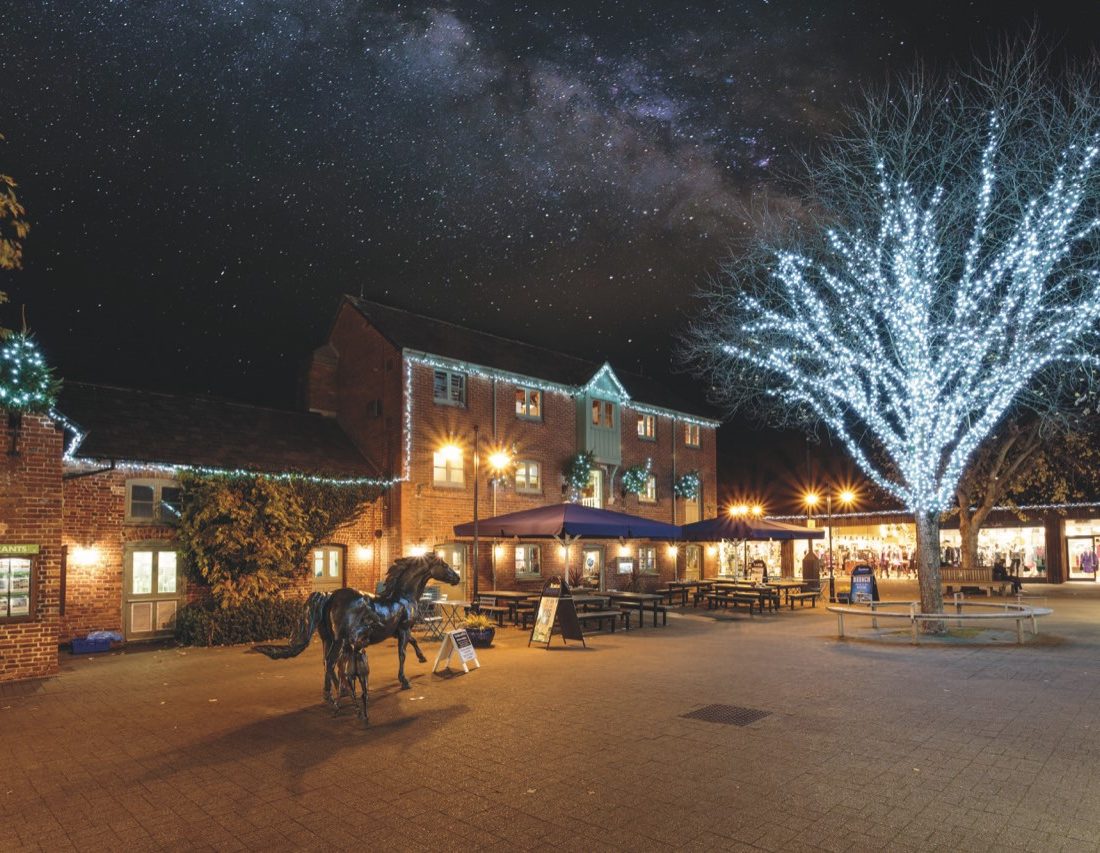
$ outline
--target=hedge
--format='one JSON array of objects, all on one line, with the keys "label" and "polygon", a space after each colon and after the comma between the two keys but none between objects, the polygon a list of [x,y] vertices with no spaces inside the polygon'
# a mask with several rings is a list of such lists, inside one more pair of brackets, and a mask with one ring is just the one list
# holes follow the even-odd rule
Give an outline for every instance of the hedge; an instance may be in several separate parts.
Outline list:
[{"label": "hedge", "polygon": [[289,637],[303,613],[304,602],[296,599],[265,599],[250,601],[232,608],[217,608],[210,602],[202,602],[186,605],[176,615],[175,638],[181,645],[204,646],[227,645],[256,642]]}]

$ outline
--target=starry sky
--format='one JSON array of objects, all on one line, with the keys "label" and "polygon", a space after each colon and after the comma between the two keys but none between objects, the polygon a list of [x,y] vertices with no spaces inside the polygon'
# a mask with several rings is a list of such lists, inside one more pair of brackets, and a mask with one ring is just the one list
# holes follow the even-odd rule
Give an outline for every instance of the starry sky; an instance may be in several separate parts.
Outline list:
[{"label": "starry sky", "polygon": [[[25,245],[25,269],[0,278],[64,378],[216,394],[284,406],[294,403],[297,372],[312,348],[322,342],[340,294],[347,292],[650,374],[669,374],[676,335],[692,313],[692,290],[712,274],[746,228],[746,211],[764,203],[796,211],[799,199],[788,178],[797,160],[835,127],[842,105],[920,58],[932,65],[964,59],[1034,23],[1067,54],[1081,56],[1100,27],[1100,4],[1093,2],[768,2],[474,2],[443,5],[317,0],[0,0],[4,39],[0,54],[0,171],[15,176],[34,231]],[[763,440],[735,425],[726,443]],[[789,465],[805,467],[805,452],[796,440]],[[747,478],[769,479],[773,471],[745,469]],[[6,325],[18,325],[17,312],[6,306]]]}]

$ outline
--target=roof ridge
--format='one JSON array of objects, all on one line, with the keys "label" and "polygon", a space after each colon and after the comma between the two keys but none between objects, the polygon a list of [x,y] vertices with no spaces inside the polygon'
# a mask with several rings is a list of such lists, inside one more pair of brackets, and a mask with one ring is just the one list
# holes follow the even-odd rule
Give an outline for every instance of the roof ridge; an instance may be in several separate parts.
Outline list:
[{"label": "roof ridge", "polygon": [[240,408],[274,412],[282,414],[324,418],[324,416],[314,412],[292,408],[283,408],[234,400],[210,394],[204,394],[156,390],[111,384],[65,380],[64,387],[78,387],[142,394],[158,397],[173,399],[184,399],[205,401]]}]

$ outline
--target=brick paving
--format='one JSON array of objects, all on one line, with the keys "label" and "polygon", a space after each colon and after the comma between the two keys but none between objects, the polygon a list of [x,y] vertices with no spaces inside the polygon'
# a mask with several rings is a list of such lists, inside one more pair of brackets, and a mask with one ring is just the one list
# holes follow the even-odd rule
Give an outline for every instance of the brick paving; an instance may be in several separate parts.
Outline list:
[{"label": "brick paving", "polygon": [[[1005,643],[927,645],[835,639],[835,619],[818,608],[766,616],[673,614],[665,628],[593,636],[589,648],[526,649],[526,634],[507,628],[471,674],[437,678],[410,656],[411,691],[397,690],[394,646],[372,648],[372,725],[364,729],[349,706],[336,718],[320,702],[321,668],[317,644],[295,661],[271,661],[242,649],[131,648],[124,654],[64,657],[60,678],[0,686],[0,849],[162,849],[585,850],[1098,850],[1100,839],[1100,589],[1063,586],[1041,590],[1056,611],[1037,640],[1020,647]],[[770,715],[741,728],[682,717],[711,702],[769,711]],[[885,582],[891,598],[907,590]]]}]

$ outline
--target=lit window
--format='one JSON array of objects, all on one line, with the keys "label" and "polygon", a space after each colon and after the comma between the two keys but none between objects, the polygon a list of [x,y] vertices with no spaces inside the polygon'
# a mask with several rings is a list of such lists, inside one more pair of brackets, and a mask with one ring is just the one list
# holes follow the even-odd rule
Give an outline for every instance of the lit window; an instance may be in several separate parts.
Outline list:
[{"label": "lit window", "polygon": [[542,419],[541,404],[541,392],[535,389],[517,388],[515,394],[516,416],[523,419],[538,420]]},{"label": "lit window", "polygon": [[591,406],[592,425],[610,429],[614,429],[614,405],[611,401],[597,400],[593,400]]},{"label": "lit window", "polygon": [[181,503],[181,489],[174,481],[149,479],[151,480],[131,480],[127,482],[126,520],[132,522],[162,523],[175,523],[179,518]]},{"label": "lit window", "polygon": [[515,557],[515,570],[517,575],[536,575],[541,573],[540,545],[522,544],[516,546]]},{"label": "lit window", "polygon": [[698,424],[693,424],[687,423],[685,426],[684,439],[685,437],[685,445],[692,447],[700,447],[700,428]]},{"label": "lit window", "polygon": [[517,492],[541,492],[540,466],[538,462],[527,460],[517,462],[515,470],[515,484]]},{"label": "lit window", "polygon": [[447,370],[435,370],[433,382],[433,398],[436,403],[445,405],[464,406],[466,402],[466,375],[459,372]]},{"label": "lit window", "polygon": [[655,416],[643,414],[638,416],[637,428],[639,437],[648,440],[652,441],[656,440],[656,425]]},{"label": "lit window", "polygon": [[654,546],[640,546],[638,549],[638,560],[639,572],[654,574],[657,572],[656,549]]},{"label": "lit window", "polygon": [[643,489],[638,496],[639,501],[647,503],[656,503],[657,499],[657,486],[656,475],[650,474],[647,478]]},{"label": "lit window", "polygon": [[454,448],[446,448],[433,453],[433,481],[436,486],[451,487],[464,487],[464,468],[462,452]]}]

